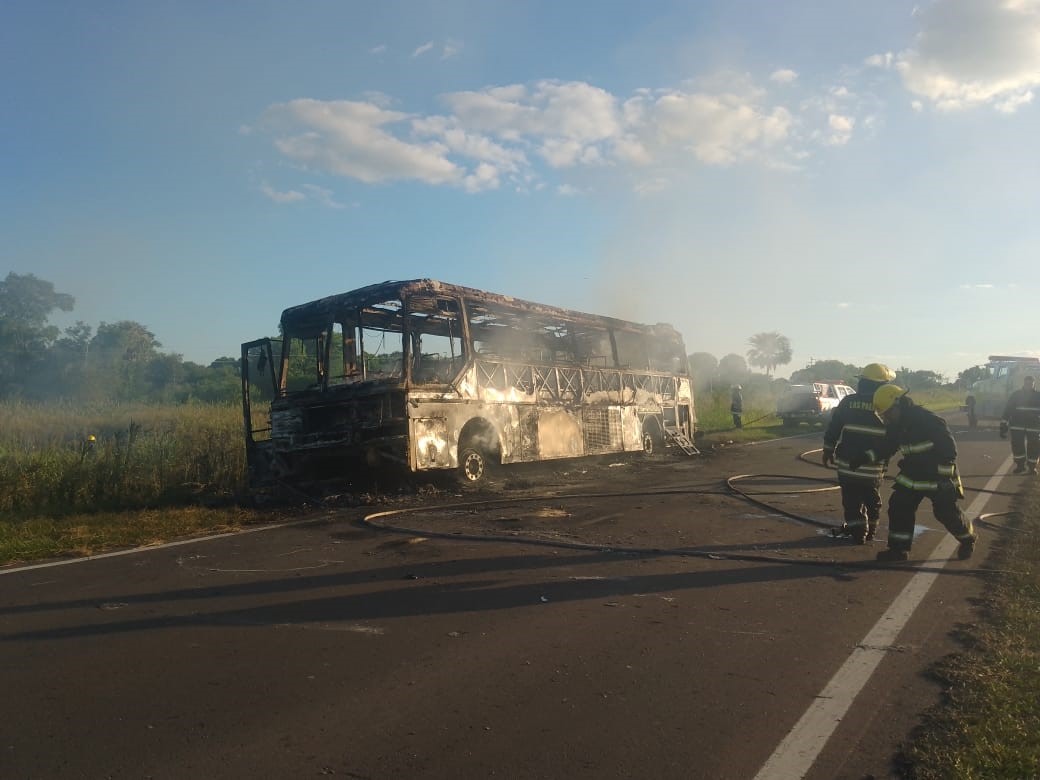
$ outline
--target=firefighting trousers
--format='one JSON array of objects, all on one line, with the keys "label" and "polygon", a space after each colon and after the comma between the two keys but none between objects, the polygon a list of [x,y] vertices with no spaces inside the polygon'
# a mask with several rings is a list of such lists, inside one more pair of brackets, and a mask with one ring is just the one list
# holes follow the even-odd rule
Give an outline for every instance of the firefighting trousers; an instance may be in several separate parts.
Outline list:
[{"label": "firefighting trousers", "polygon": [[866,533],[871,529],[876,529],[882,505],[879,482],[873,479],[856,478],[839,475],[838,479],[841,491],[844,519],[848,532],[854,535]]},{"label": "firefighting trousers", "polygon": [[959,541],[964,542],[971,538],[974,532],[970,519],[966,520],[957,503],[957,494],[907,488],[897,483],[893,489],[888,504],[889,529],[888,544],[889,548],[910,551],[913,541],[916,510],[924,498],[931,498],[934,517]]},{"label": "firefighting trousers", "polygon": [[1023,428],[1011,427],[1010,434],[1011,449],[1016,466],[1025,465],[1027,462],[1035,468],[1040,458],[1040,432]]}]

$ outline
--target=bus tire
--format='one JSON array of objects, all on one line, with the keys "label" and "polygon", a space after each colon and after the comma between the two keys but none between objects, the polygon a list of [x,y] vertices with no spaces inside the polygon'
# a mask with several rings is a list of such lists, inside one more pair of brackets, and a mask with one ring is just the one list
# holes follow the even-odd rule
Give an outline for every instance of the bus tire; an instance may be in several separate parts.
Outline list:
[{"label": "bus tire", "polygon": [[479,446],[475,444],[468,444],[460,448],[459,455],[458,477],[463,486],[472,488],[485,485],[490,471],[492,462],[488,454]]},{"label": "bus tire", "polygon": [[644,421],[642,441],[644,454],[649,458],[664,453],[664,439],[659,426],[651,417]]}]

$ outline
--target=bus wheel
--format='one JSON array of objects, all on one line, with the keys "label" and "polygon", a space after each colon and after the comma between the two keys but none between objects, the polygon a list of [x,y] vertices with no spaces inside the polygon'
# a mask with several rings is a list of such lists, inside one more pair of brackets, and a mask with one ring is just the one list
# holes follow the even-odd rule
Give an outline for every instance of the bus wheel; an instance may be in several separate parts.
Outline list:
[{"label": "bus wheel", "polygon": [[662,453],[664,449],[664,443],[663,438],[657,430],[648,427],[643,433],[643,451],[646,456],[654,456]]},{"label": "bus wheel", "polygon": [[479,447],[472,445],[467,445],[460,450],[459,461],[459,478],[463,486],[474,487],[485,483],[490,467],[490,462],[486,454]]}]

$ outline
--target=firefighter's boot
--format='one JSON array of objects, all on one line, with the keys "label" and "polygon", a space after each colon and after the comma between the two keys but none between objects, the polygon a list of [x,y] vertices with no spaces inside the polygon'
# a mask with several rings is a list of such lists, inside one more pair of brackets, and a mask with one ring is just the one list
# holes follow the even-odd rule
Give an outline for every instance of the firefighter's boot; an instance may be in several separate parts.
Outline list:
[{"label": "firefighter's boot", "polygon": [[977,539],[977,535],[973,534],[972,536],[962,541],[961,542],[958,549],[958,560],[966,560],[972,557]]}]

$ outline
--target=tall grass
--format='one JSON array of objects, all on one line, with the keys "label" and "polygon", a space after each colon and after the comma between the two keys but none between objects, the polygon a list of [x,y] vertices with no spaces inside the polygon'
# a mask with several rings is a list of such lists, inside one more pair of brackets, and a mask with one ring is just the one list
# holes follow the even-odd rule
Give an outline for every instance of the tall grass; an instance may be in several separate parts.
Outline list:
[{"label": "tall grass", "polygon": [[90,407],[13,402],[0,404],[0,517],[55,516],[81,512],[163,506],[234,496],[244,490],[245,460],[240,407],[227,405],[149,406],[102,405]]}]

